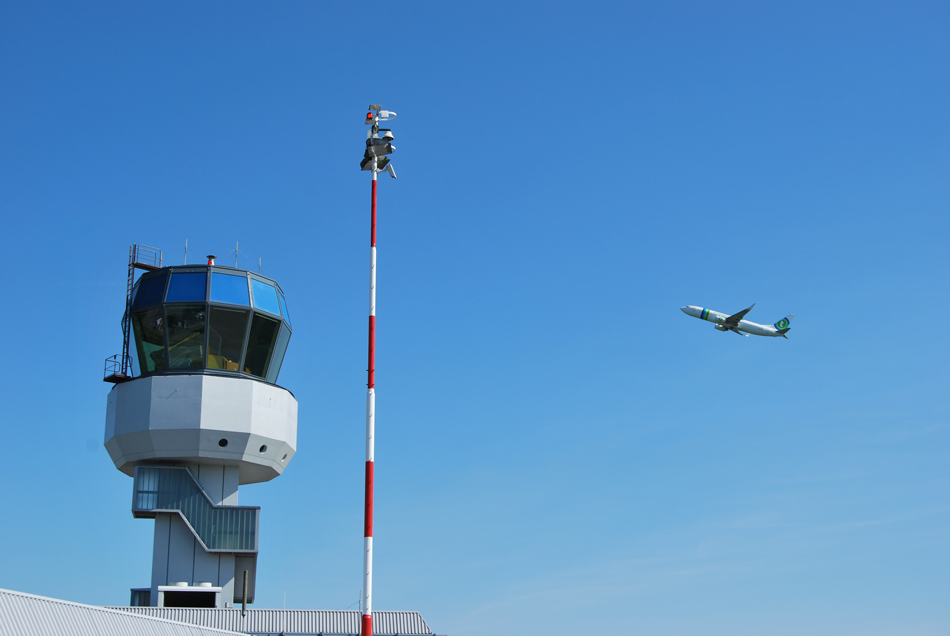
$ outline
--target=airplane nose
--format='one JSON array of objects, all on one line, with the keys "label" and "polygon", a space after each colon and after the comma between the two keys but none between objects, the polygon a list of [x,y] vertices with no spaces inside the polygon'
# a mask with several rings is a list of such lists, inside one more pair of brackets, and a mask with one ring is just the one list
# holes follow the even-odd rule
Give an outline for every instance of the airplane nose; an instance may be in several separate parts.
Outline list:
[{"label": "airplane nose", "polygon": [[680,308],[682,312],[687,313],[688,313],[689,306],[684,306]]}]

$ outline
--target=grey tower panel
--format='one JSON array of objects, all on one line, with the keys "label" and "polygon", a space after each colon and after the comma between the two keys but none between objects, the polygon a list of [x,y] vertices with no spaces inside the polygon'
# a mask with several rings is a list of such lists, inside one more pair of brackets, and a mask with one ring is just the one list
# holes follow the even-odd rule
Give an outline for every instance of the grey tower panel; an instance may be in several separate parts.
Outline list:
[{"label": "grey tower panel", "polygon": [[108,395],[105,445],[116,467],[131,476],[136,464],[172,461],[176,463],[227,466],[237,467],[240,485],[267,481],[281,474],[296,452],[297,402],[290,392],[278,386],[246,378],[199,374],[150,375],[116,385]]}]

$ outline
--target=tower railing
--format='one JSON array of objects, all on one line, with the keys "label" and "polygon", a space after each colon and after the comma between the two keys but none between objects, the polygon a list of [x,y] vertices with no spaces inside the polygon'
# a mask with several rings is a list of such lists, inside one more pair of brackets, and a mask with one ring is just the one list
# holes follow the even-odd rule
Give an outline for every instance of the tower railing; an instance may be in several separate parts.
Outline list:
[{"label": "tower railing", "polygon": [[105,359],[104,370],[104,381],[114,383],[120,383],[132,379],[132,366],[130,356],[126,356],[126,360],[123,362],[121,354],[116,354]]},{"label": "tower railing", "polygon": [[133,263],[135,267],[151,271],[162,268],[162,252],[160,249],[139,244],[133,244]]}]

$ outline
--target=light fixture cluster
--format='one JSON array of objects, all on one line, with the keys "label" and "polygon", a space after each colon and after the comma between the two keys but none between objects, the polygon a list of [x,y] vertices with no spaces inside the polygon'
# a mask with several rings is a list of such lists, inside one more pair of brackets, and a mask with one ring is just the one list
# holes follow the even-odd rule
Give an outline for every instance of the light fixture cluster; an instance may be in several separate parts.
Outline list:
[{"label": "light fixture cluster", "polygon": [[390,162],[390,158],[386,156],[392,153],[396,149],[392,144],[394,137],[391,130],[379,127],[379,123],[393,120],[397,115],[392,111],[382,110],[380,105],[372,103],[369,107],[365,122],[372,127],[367,133],[366,148],[361,165],[362,171],[388,172],[392,178],[396,178],[395,172]]}]

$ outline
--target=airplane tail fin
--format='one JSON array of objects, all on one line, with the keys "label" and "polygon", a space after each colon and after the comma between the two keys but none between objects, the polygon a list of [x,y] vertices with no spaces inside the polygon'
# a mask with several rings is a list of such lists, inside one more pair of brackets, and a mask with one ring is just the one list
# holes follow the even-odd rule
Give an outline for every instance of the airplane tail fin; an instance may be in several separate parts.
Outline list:
[{"label": "airplane tail fin", "polygon": [[789,314],[789,315],[775,323],[774,327],[784,335],[790,328],[790,323],[794,318],[794,314]]}]

